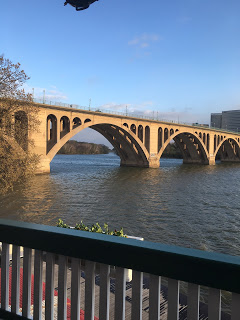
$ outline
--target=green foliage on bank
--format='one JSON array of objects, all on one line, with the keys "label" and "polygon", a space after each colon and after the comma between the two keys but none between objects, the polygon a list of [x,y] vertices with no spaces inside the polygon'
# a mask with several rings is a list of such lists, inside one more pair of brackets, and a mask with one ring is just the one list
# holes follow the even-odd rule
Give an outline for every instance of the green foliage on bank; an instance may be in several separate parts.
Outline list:
[{"label": "green foliage on bank", "polygon": [[40,157],[30,152],[33,148],[34,144],[30,137],[29,131],[32,133],[37,131],[40,122],[38,118],[38,109],[33,103],[33,98],[31,94],[25,93],[22,87],[29,78],[22,69],[20,63],[14,63],[0,54],[0,194],[12,190],[16,182],[23,183],[28,177],[33,175],[39,163],[39,158]]},{"label": "green foliage on bank", "polygon": [[72,154],[70,155],[77,154],[108,154],[110,151],[110,149],[106,146],[102,144],[98,144],[83,142],[79,142],[74,140],[70,140],[60,149],[58,153],[61,154]]},{"label": "green foliage on bank", "polygon": [[82,230],[80,231],[94,232],[104,234],[117,236],[122,237],[126,237],[126,236],[123,231],[123,228],[119,229],[121,230],[116,230],[116,229],[113,231],[110,230],[108,224],[104,223],[103,229],[99,223],[93,224],[92,226],[88,226],[83,223],[82,221],[78,224],[75,225],[75,227],[71,227],[63,222],[63,220],[59,219],[57,223],[57,227],[65,228],[69,229]]},{"label": "green foliage on bank", "polygon": [[173,143],[169,143],[167,147],[165,149],[162,155],[162,158],[173,158],[182,159],[183,157],[181,152],[179,148],[174,141]]}]

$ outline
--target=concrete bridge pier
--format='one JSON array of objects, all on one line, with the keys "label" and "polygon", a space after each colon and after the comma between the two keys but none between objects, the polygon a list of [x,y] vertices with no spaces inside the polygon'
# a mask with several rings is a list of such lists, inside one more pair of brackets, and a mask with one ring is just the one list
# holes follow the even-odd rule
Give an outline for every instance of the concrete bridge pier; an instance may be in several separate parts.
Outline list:
[{"label": "concrete bridge pier", "polygon": [[40,157],[39,163],[36,171],[36,174],[46,174],[50,173],[50,160],[48,158],[44,158]]},{"label": "concrete bridge pier", "polygon": [[158,168],[160,165],[160,161],[159,157],[155,156],[150,156],[149,160],[148,158],[149,166],[147,167],[152,168]]},{"label": "concrete bridge pier", "polygon": [[214,155],[210,155],[209,158],[209,160],[208,164],[211,165],[215,165],[215,156]]}]

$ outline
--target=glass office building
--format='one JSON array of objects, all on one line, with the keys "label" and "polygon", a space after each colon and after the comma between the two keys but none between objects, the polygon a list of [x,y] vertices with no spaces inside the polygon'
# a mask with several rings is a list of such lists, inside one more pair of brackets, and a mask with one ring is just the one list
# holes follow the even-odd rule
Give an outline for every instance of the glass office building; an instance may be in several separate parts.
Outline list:
[{"label": "glass office building", "polygon": [[230,131],[236,132],[240,132],[240,110],[231,110],[227,111],[223,111],[222,113],[212,113],[211,116],[211,127],[219,128],[224,129]]}]

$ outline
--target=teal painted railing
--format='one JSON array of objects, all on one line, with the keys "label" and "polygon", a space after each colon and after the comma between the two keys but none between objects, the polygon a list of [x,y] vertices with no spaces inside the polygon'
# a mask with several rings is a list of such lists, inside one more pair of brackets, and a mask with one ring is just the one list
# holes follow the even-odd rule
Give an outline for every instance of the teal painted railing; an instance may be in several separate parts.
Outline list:
[{"label": "teal painted railing", "polygon": [[[221,311],[221,290],[232,291],[232,320],[239,319],[240,311],[240,258],[227,255],[155,243],[80,231],[8,220],[0,220],[0,240],[3,244],[1,263],[2,282],[1,287],[1,305],[0,318],[9,311],[8,300],[8,281],[9,259],[8,244],[13,244],[12,263],[13,272],[11,280],[18,279],[20,266],[19,261],[20,257],[19,246],[24,247],[24,256],[23,273],[27,282],[28,290],[23,298],[23,314],[26,318],[30,318],[30,307],[29,296],[31,272],[30,262],[32,258],[31,249],[35,249],[35,284],[42,283],[42,273],[43,252],[47,252],[47,274],[50,284],[50,295],[46,296],[46,313],[50,320],[54,312],[52,303],[47,307],[47,299],[53,299],[53,268],[55,256],[59,256],[59,269],[64,275],[69,264],[67,257],[71,258],[72,268],[75,273],[71,275],[78,280],[80,270],[74,269],[80,259],[85,260],[86,286],[88,280],[91,285],[85,293],[85,319],[93,319],[94,311],[94,285],[92,280],[95,273],[95,262],[102,266],[108,266],[105,270],[100,272],[100,278],[105,279],[100,289],[100,301],[104,301],[100,310],[100,319],[109,319],[109,296],[110,266],[116,266],[115,319],[125,319],[124,303],[125,295],[124,269],[133,269],[132,294],[132,319],[142,319],[142,299],[141,295],[142,289],[142,276],[144,272],[150,274],[149,302],[149,319],[159,319],[160,305],[160,275],[169,278],[168,301],[168,319],[177,319],[179,299],[179,281],[189,282],[188,309],[188,319],[198,319],[199,313],[199,286],[209,287],[209,298],[208,315],[209,319],[220,319]],[[59,298],[62,302],[58,310],[63,316],[58,315],[58,319],[66,319],[66,284],[63,284]],[[42,298],[41,287],[35,285],[34,290],[41,290],[36,295],[39,299],[34,300],[35,312],[34,319],[41,319],[40,302]],[[78,319],[80,304],[74,299],[78,312],[72,310],[73,319]],[[15,313],[18,312],[19,303],[15,301]],[[19,284],[13,285],[12,289],[19,291]],[[80,288],[74,287],[72,293]],[[19,298],[19,292],[15,295]],[[61,276],[64,280],[66,276]]]}]

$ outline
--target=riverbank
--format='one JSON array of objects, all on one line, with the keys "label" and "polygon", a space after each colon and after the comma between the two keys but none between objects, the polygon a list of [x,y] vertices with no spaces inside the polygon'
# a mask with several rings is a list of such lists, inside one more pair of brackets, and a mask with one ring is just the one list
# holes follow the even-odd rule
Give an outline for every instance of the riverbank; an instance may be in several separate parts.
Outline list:
[{"label": "riverbank", "polygon": [[81,142],[73,140],[69,140],[58,152],[58,154],[64,154],[71,155],[84,154],[88,155],[95,154],[108,154],[111,150],[106,146],[102,144],[98,144],[83,142]]}]

